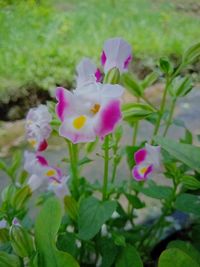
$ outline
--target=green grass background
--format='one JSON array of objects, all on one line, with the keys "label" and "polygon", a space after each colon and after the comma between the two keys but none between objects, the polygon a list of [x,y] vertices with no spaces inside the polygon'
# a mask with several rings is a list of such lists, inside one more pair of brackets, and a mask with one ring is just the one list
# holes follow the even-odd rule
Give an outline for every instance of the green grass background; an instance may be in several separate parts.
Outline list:
[{"label": "green grass background", "polygon": [[[37,4],[33,1],[17,1],[13,4],[0,0],[0,100],[6,102],[19,96],[26,93],[26,89],[35,87],[49,90],[53,90],[57,84],[72,85],[75,75],[75,67],[79,60],[84,56],[92,57],[99,65],[99,57],[104,40],[110,37],[121,36],[133,45],[133,52],[134,56],[143,60],[157,59],[161,56],[166,55],[174,55],[179,56],[185,48],[200,40],[200,10],[196,12],[189,9],[190,5],[189,1],[147,0],[109,0],[105,1],[97,0],[88,0],[84,1],[78,0],[39,1],[42,3]],[[185,8],[180,10],[180,5]]]}]

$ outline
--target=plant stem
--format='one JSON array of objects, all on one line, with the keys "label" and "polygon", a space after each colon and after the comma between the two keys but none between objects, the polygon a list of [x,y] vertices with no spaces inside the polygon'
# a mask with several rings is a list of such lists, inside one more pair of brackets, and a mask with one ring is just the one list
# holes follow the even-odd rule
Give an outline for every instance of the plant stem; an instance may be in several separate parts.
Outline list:
[{"label": "plant stem", "polygon": [[164,111],[166,102],[167,92],[169,84],[169,78],[167,78],[166,83],[165,89],[163,95],[160,108],[159,112],[159,116],[155,126],[152,139],[151,143],[153,144],[154,142],[153,140],[155,136],[156,136],[158,132],[160,127],[161,121]]},{"label": "plant stem", "polygon": [[105,135],[104,142],[104,175],[103,182],[102,195],[102,199],[105,200],[106,200],[107,196],[107,192],[108,178],[109,162],[109,135],[107,135],[106,137]]},{"label": "plant stem", "polygon": [[[162,214],[156,223],[152,224],[151,226],[146,232],[142,238],[139,245],[139,248],[143,247],[144,242],[147,241],[145,245],[145,250],[149,245],[149,243],[153,240],[154,240],[154,242],[158,232],[159,232],[162,225],[165,219],[165,217],[171,213],[174,207],[174,203],[176,199],[177,195],[177,190],[178,184],[173,178],[173,185],[174,185],[172,194],[169,200],[166,202],[164,207],[163,208],[163,212]],[[159,233],[161,237],[163,231]]]},{"label": "plant stem", "polygon": [[169,116],[167,122],[166,127],[164,131],[163,136],[165,137],[172,122],[174,111],[176,103],[176,98],[174,98],[171,105],[170,110]]},{"label": "plant stem", "polygon": [[79,195],[78,190],[78,145],[76,144],[72,144],[71,142],[67,141],[69,153],[70,161],[72,176],[72,180],[73,190],[75,195],[75,199],[77,199]]},{"label": "plant stem", "polygon": [[132,146],[135,146],[137,141],[137,137],[139,126],[139,121],[136,121],[134,125],[133,136],[132,142]]},{"label": "plant stem", "polygon": [[117,155],[118,149],[118,141],[113,138],[114,142],[113,140],[114,144],[113,147],[113,169],[112,174],[111,183],[114,184],[116,176],[117,167],[119,162],[118,159],[118,153]]}]

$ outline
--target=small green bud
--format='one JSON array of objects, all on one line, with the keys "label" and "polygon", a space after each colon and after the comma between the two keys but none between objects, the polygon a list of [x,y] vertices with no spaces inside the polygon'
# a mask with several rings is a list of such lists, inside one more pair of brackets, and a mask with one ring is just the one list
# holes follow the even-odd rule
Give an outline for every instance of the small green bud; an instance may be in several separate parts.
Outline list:
[{"label": "small green bud", "polygon": [[106,75],[105,75],[104,79],[104,83],[115,84],[119,84],[120,82],[120,73],[119,69],[115,67],[115,68],[110,69]]},{"label": "small green bud", "polygon": [[159,65],[160,69],[166,74],[172,74],[174,69],[172,63],[166,58],[160,58]]},{"label": "small green bud", "polygon": [[13,224],[10,229],[10,232],[9,232],[11,244],[13,248],[13,249],[17,255],[23,258],[25,257],[29,257],[33,254],[34,250],[34,244],[32,236],[20,225],[18,224]]}]

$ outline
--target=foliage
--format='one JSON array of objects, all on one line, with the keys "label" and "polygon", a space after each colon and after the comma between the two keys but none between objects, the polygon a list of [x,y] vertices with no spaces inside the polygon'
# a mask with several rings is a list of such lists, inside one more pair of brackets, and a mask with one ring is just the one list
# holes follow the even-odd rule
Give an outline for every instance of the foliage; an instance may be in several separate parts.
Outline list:
[{"label": "foliage", "polygon": [[[156,108],[145,96],[145,92],[148,88],[157,78],[157,73],[153,72],[142,80],[136,79],[128,72],[120,71],[120,64],[116,61],[116,66],[107,72],[104,81],[111,83],[94,82],[94,72],[85,80],[83,86],[72,93],[62,88],[57,89],[57,105],[55,114],[55,103],[48,102],[48,106],[41,106],[36,109],[31,109],[27,117],[26,124],[27,139],[33,147],[34,152],[24,152],[25,163],[22,169],[22,153],[15,153],[10,164],[0,160],[0,170],[7,174],[10,182],[1,192],[0,220],[0,266],[60,267],[65,266],[73,267],[84,266],[118,267],[129,266],[141,267],[152,262],[152,250],[177,227],[177,223],[173,216],[176,212],[187,214],[189,227],[188,234],[184,240],[169,242],[156,260],[159,267],[181,266],[200,267],[199,226],[200,211],[199,207],[200,199],[199,193],[200,185],[200,148],[193,144],[193,135],[190,130],[184,128],[185,136],[179,140],[173,140],[166,137],[168,130],[173,123],[174,107],[179,97],[185,97],[192,89],[192,82],[191,78],[182,77],[181,73],[191,61],[198,60],[200,43],[198,43],[184,53],[178,65],[174,66],[168,58],[161,59],[158,72],[162,75],[165,85],[160,106]],[[57,162],[53,162],[53,167],[46,159],[43,152],[47,147],[47,140],[51,131],[56,135],[64,138],[68,152],[67,158],[63,158],[63,162],[67,167],[69,176],[63,174]],[[143,208],[147,207],[147,200],[144,196],[156,200],[160,206],[159,216],[147,222],[137,224],[138,214]],[[82,169],[95,160],[94,151],[104,164],[102,179],[98,181],[82,176]],[[153,132],[151,140],[138,140],[140,121],[151,121]],[[120,106],[119,96],[124,91],[121,85],[115,83],[121,83],[133,96],[137,96],[136,101]],[[129,144],[123,140],[124,124],[128,124],[133,132],[133,142]],[[116,177],[122,159],[126,159],[128,170],[119,181]],[[109,132],[99,134],[95,127],[105,124],[109,121]],[[69,117],[72,124],[67,130],[62,132],[62,128],[67,125]],[[89,131],[88,143],[82,140],[86,131]],[[114,42],[126,45],[124,40],[116,38]],[[34,201],[35,190],[40,189],[38,199]],[[91,118],[89,126],[84,129],[84,123]],[[110,120],[116,121],[116,127],[111,127]],[[159,174],[164,183],[159,184],[157,178]],[[117,107],[117,112],[113,114],[113,102]],[[40,210],[35,217],[35,205]],[[106,101],[99,104],[106,94]],[[109,110],[109,116],[105,116],[106,110]],[[108,109],[110,99],[112,109]],[[77,97],[80,102],[74,102]],[[88,115],[84,113],[85,106]],[[167,97],[170,98],[167,106]],[[99,95],[103,91],[105,95]],[[120,125],[122,119],[124,123]],[[102,111],[105,105],[106,109]]]}]

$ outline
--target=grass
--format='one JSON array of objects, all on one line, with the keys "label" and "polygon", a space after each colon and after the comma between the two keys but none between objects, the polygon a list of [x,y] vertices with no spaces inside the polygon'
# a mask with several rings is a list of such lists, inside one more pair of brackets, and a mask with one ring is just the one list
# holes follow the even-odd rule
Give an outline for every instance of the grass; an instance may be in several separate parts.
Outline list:
[{"label": "grass", "polygon": [[78,61],[84,56],[92,57],[98,64],[101,48],[105,39],[114,36],[120,36],[130,42],[133,47],[134,55],[142,59],[156,59],[161,56],[174,54],[179,56],[185,48],[198,41],[200,23],[199,15],[192,12],[181,11],[176,9],[176,1],[160,0],[126,0],[120,1],[114,0],[106,1],[90,0],[84,1],[80,0],[56,1],[50,0],[45,2],[43,0],[40,5],[34,4],[33,1],[27,1],[20,4],[4,5],[0,9],[0,99],[4,102],[8,102],[10,98],[14,99],[23,94],[26,94],[26,89],[35,87],[53,91],[56,85],[60,84],[67,85],[71,85],[74,79],[74,68]]}]

